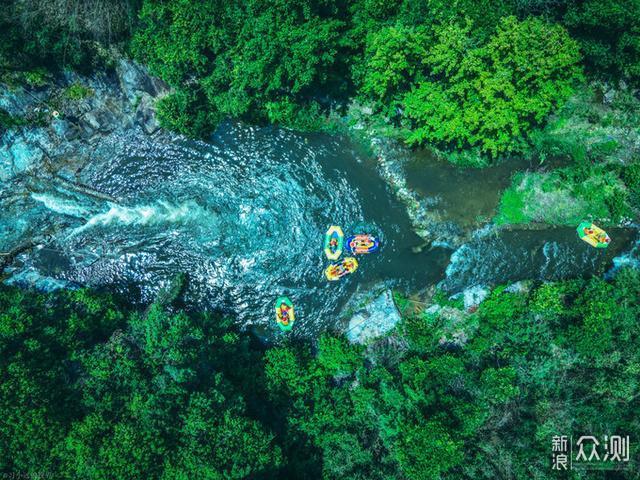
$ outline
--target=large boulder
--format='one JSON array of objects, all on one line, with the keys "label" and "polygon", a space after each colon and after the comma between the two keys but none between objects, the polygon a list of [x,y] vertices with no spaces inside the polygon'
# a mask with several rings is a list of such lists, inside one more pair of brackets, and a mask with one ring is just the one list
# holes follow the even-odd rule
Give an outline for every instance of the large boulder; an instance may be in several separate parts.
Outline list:
[{"label": "large boulder", "polygon": [[354,313],[349,322],[347,332],[347,336],[350,342],[364,344],[387,333],[394,328],[397,323],[401,320],[400,314],[396,308],[391,290],[385,289],[382,293],[366,300],[366,304]]},{"label": "large boulder", "polygon": [[23,129],[7,131],[0,139],[0,180],[5,181],[15,176],[37,168],[41,165],[45,152],[55,149],[50,137],[45,128],[35,128],[30,130]]},{"label": "large boulder", "polygon": [[155,97],[169,89],[161,80],[150,76],[145,68],[130,60],[122,59],[118,63],[116,70],[120,84],[122,90],[130,102],[134,102],[138,99],[145,93]]},{"label": "large boulder", "polygon": [[151,135],[160,129],[160,124],[156,116],[154,100],[150,95],[145,93],[140,100],[136,113],[136,121],[144,130],[147,134]]}]

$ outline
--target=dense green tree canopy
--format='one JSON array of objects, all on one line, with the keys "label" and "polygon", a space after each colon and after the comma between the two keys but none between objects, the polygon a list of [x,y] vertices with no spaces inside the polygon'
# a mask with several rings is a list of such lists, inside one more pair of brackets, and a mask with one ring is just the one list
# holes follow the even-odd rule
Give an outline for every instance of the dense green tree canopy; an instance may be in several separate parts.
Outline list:
[{"label": "dense green tree canopy", "polygon": [[590,70],[595,72],[615,81],[622,78],[632,82],[636,86],[640,85],[640,0],[613,0],[604,2],[595,0],[571,2],[563,20],[574,36],[579,40],[587,66]]},{"label": "dense green tree canopy", "polygon": [[444,142],[458,147],[477,146],[483,151],[494,155],[517,148],[517,143],[536,125],[540,124],[557,105],[568,98],[580,76],[578,47],[562,27],[552,25],[537,19],[530,19],[520,22],[514,17],[506,17],[486,45],[474,48],[469,25],[462,27],[452,24],[437,31],[437,43],[430,48],[426,57],[427,78],[417,84],[404,100],[407,117],[412,120],[412,132],[408,139],[410,143],[429,142]]},{"label": "dense green tree canopy", "polygon": [[[307,0],[191,1],[131,0],[79,2],[37,2],[12,0],[0,14],[0,24],[5,34],[0,41],[0,69],[7,71],[44,66],[90,68],[110,62],[112,46],[129,44],[128,51],[173,87],[173,92],[157,104],[162,125],[188,135],[207,136],[223,118],[232,117],[258,123],[273,123],[304,129],[318,129],[327,124],[326,114],[331,111],[343,112],[353,98],[373,107],[372,123],[386,122],[411,144],[429,144],[445,151],[475,149],[493,157],[526,148],[529,138],[568,97],[581,80],[582,65],[592,78],[627,82],[636,86],[640,77],[640,0],[498,0],[389,0]],[[15,121],[1,117],[2,125],[15,125]],[[26,81],[38,83],[33,74]]]},{"label": "dense green tree canopy", "polygon": [[[640,338],[635,327],[640,314],[640,274],[633,270],[620,271],[612,283],[595,278],[543,284],[518,293],[497,287],[475,313],[462,312],[459,302],[441,297],[438,313],[407,313],[400,328],[366,348],[352,345],[341,337],[323,336],[315,344],[286,342],[264,348],[217,316],[181,311],[170,305],[154,305],[144,313],[123,309],[115,299],[83,290],[46,295],[0,286],[0,448],[0,473],[47,471],[62,478],[118,479],[231,478],[421,479],[548,478],[551,436],[578,431],[640,435],[637,371],[640,364]],[[452,348],[449,343],[451,311],[463,316],[466,345]]]},{"label": "dense green tree canopy", "polygon": [[133,42],[133,52],[156,73],[176,88],[178,99],[166,101],[165,117],[195,116],[202,117],[205,110],[211,122],[177,127],[182,131],[205,131],[226,115],[256,121],[286,121],[294,119],[302,105],[326,89],[338,94],[345,81],[339,74],[346,69],[343,65],[344,41],[341,36],[347,24],[338,17],[342,7],[339,3],[315,0],[283,1],[220,2],[214,0],[197,3],[185,1],[167,3],[149,0],[145,2],[140,15],[141,23]]}]

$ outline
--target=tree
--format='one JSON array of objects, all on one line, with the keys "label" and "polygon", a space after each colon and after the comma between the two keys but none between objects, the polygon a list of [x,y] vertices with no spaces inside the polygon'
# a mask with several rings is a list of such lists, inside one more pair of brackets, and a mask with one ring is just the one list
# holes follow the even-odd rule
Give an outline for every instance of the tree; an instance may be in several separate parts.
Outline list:
[{"label": "tree", "polygon": [[384,104],[394,97],[407,91],[422,78],[430,39],[423,30],[401,26],[386,27],[370,35],[365,54],[361,92]]},{"label": "tree", "polygon": [[70,67],[86,71],[98,66],[104,65],[107,56],[105,52],[106,48],[125,42],[132,31],[139,5],[138,0],[62,0],[9,0],[0,13],[0,22],[3,32],[3,42],[0,42],[0,53],[5,39],[9,40],[11,48],[11,63],[20,68],[30,68],[43,65],[57,69]]},{"label": "tree", "polygon": [[460,443],[454,441],[445,428],[436,421],[427,421],[418,425],[407,424],[403,426],[395,452],[402,472],[409,480],[434,480],[440,478],[442,474],[462,461],[463,457]]},{"label": "tree", "polygon": [[[261,122],[266,121],[288,123],[304,118],[300,111],[312,111],[309,107],[320,88],[339,95],[348,80],[337,74],[347,69],[342,63],[345,46],[340,38],[346,24],[340,19],[341,7],[335,2],[322,2],[313,0],[283,1],[220,2],[213,0],[197,3],[183,1],[166,3],[155,0],[145,0],[140,14],[141,24],[132,41],[132,49],[136,57],[150,66],[151,70],[178,90],[177,96],[165,101],[164,110],[167,114],[160,117],[166,125],[188,134],[201,134],[226,116]],[[171,119],[177,113],[176,121]]]},{"label": "tree", "polygon": [[571,2],[563,20],[573,35],[579,40],[587,68],[595,74],[612,79],[624,79],[630,81],[636,85],[640,84],[640,3],[636,0],[612,0],[604,2],[593,0]]},{"label": "tree", "polygon": [[533,18],[520,22],[514,17],[506,17],[485,47],[471,48],[470,26],[460,27],[454,24],[440,28],[437,33],[437,44],[430,49],[427,59],[431,75],[405,96],[404,105],[413,130],[408,137],[408,143],[435,142],[460,148],[477,146],[480,150],[494,156],[520,148],[520,144],[533,127],[541,123],[555,107],[567,99],[580,76],[578,47],[562,27]]}]

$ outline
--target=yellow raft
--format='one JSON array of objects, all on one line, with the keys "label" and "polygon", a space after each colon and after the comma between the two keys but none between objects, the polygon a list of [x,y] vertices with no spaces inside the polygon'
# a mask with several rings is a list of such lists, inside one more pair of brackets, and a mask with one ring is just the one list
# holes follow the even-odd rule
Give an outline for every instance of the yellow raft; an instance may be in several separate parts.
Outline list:
[{"label": "yellow raft", "polygon": [[358,263],[356,259],[352,257],[344,258],[342,262],[338,264],[330,265],[325,271],[326,276],[329,281],[334,281],[339,279],[346,275],[354,272],[358,267]]},{"label": "yellow raft", "polygon": [[590,222],[583,222],[577,227],[577,232],[580,238],[587,243],[596,248],[606,248],[609,244],[611,240],[607,233],[603,230]]},{"label": "yellow raft", "polygon": [[337,260],[340,256],[342,252],[343,247],[344,235],[342,229],[338,226],[332,225],[326,233],[325,237],[324,246],[324,250],[325,254],[329,260]]}]

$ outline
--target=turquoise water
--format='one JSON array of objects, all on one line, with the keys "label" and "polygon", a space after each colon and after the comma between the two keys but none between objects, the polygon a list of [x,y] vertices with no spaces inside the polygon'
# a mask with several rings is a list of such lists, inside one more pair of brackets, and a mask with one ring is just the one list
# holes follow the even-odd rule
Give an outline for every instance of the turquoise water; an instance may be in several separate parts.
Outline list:
[{"label": "turquoise water", "polygon": [[[272,329],[273,301],[280,295],[288,295],[296,305],[298,321],[296,331],[303,334],[334,326],[340,308],[357,286],[383,281],[396,286],[424,285],[438,281],[447,266],[448,251],[437,250],[416,256],[410,249],[421,241],[412,233],[406,213],[378,177],[369,158],[346,140],[320,135],[307,136],[273,128],[261,129],[227,125],[208,143],[188,141],[174,136],[153,140],[135,133],[113,139],[98,151],[89,166],[79,175],[82,182],[118,200],[107,202],[39,182],[21,202],[19,217],[39,224],[54,223],[57,231],[52,241],[23,260],[25,265],[42,274],[88,286],[109,285],[146,303],[179,272],[188,272],[189,280],[185,300],[196,306],[233,312],[243,325]],[[339,282],[326,282],[323,272],[328,264],[322,249],[324,233],[330,224],[341,225],[346,234],[353,232],[372,232],[382,238],[383,248],[378,254],[361,257],[358,271]],[[414,268],[418,260],[426,267]]]},{"label": "turquoise water", "polygon": [[[440,282],[452,294],[469,287],[534,278],[544,280],[603,273],[614,256],[631,244],[633,233],[620,229],[610,231],[615,243],[606,251],[595,251],[579,240],[572,229],[556,229],[543,232],[496,232],[490,229],[480,230],[469,243],[455,250],[435,248],[413,254],[412,250],[423,243],[413,232],[405,210],[376,172],[376,160],[345,139],[321,135],[305,135],[274,128],[254,128],[227,124],[208,142],[196,142],[165,134],[152,138],[134,131],[110,138],[98,147],[88,165],[75,179],[103,194],[101,199],[44,176],[24,178],[0,186],[0,251],[8,250],[26,239],[36,239],[40,247],[17,257],[8,273],[16,281],[54,287],[64,282],[114,289],[135,302],[148,303],[181,272],[189,275],[184,301],[197,308],[222,310],[234,314],[240,324],[266,335],[279,335],[273,321],[273,303],[278,296],[289,295],[296,307],[298,320],[293,335],[307,335],[342,326],[341,308],[357,288],[381,283],[413,292]],[[408,181],[446,221],[466,226],[483,217],[489,217],[501,185],[509,180],[501,169],[494,180],[486,178],[485,201],[478,207],[472,198],[479,191],[477,175],[455,172],[449,166],[427,165],[420,174],[410,168]],[[360,269],[338,282],[326,282],[323,272],[329,263],[322,252],[324,233],[331,224],[340,225],[346,234],[371,232],[383,240],[380,253],[359,257]]]}]

